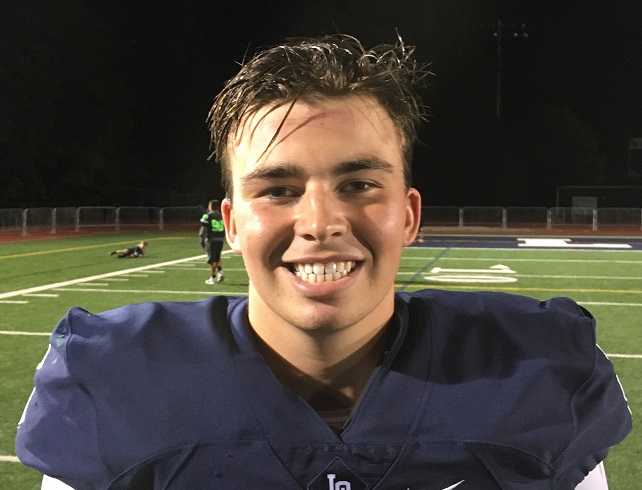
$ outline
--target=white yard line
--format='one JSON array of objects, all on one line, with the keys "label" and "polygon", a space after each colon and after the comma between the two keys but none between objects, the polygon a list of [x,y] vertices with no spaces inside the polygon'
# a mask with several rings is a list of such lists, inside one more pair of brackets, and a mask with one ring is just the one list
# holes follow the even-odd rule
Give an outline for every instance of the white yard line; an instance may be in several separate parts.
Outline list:
[{"label": "white yard line", "polygon": [[163,274],[166,272],[163,270],[147,270],[146,273],[149,274]]},{"label": "white yard line", "polygon": [[11,335],[32,336],[50,336],[52,332],[33,332],[4,330],[0,330],[0,335]]},{"label": "white yard line", "polygon": [[642,355],[638,354],[620,354],[616,353],[610,354],[610,353],[605,355],[610,358],[614,358],[633,359],[642,359]]},{"label": "white yard line", "polygon": [[[511,252],[517,251],[536,252],[558,252],[574,254],[582,252],[590,252],[611,253],[618,254],[634,252],[642,252],[638,249],[628,249],[624,250],[620,249],[597,249],[589,247],[583,249],[575,248],[541,248],[535,247],[527,248],[505,247],[450,247],[443,245],[432,246],[406,247],[407,250],[445,250],[443,249],[459,250],[463,249],[477,251],[487,251],[491,250]],[[639,237],[634,239],[629,238],[630,241],[639,241]]]},{"label": "white yard line", "polygon": [[578,301],[579,304],[589,306],[617,306],[638,307],[642,307],[642,303],[637,303],[615,302],[594,302]]},{"label": "white yard line", "polygon": [[[466,261],[489,262],[495,261],[498,262],[535,262],[558,263],[604,263],[633,264],[642,265],[642,260],[622,260],[600,259],[551,259],[504,257],[451,257],[445,256],[439,258],[439,261]],[[404,256],[401,258],[402,262],[415,261],[428,262],[437,258],[434,256],[429,257],[409,256]],[[628,254],[634,251],[627,251]]]},{"label": "white yard line", "polygon": [[526,274],[517,274],[516,277],[541,278],[564,279],[586,279],[609,280],[637,280],[642,281],[642,276],[603,276],[581,275],[548,275]]},{"label": "white yard line", "polygon": [[[163,269],[170,270],[176,270],[197,271],[208,271],[212,270],[208,267],[192,267],[174,266],[170,266]],[[223,267],[224,272],[246,272],[246,268],[233,268]],[[152,271],[147,271],[150,272]]]},{"label": "white yard line", "polygon": [[59,294],[47,293],[26,293],[22,296],[29,297],[41,297],[52,298],[59,297]]},{"label": "white yard line", "polygon": [[89,286],[98,286],[101,287],[110,285],[107,283],[100,283],[89,282],[85,283],[81,283],[84,285]]},{"label": "white yard line", "polygon": [[145,294],[149,293],[158,294],[194,295],[210,295],[239,296],[246,296],[247,293],[240,292],[212,290],[204,291],[188,291],[166,290],[154,290],[132,289],[115,289],[83,288],[68,288],[57,288],[56,291],[81,292],[119,293],[128,293]]},{"label": "white yard line", "polygon": [[[483,284],[457,285],[453,284],[443,284],[442,287],[450,289],[463,290],[472,290],[477,289],[485,291],[490,291],[494,290],[504,292],[508,291],[521,293],[528,292],[540,292],[540,291],[560,293],[567,295],[574,293],[596,293],[617,294],[638,295],[642,295],[642,289],[612,289],[590,288],[585,289],[581,288],[561,287],[532,287],[512,286],[508,287],[501,284],[494,284],[490,286]],[[396,283],[395,288],[402,288],[406,290],[415,290],[427,288],[427,283]]]},{"label": "white yard line", "polygon": [[17,457],[16,456],[6,455],[0,455],[0,462],[6,462],[19,463],[19,461]]},{"label": "white yard line", "polygon": [[30,302],[27,300],[0,300],[0,304],[26,304]]},{"label": "white yard line", "polygon": [[110,278],[106,278],[105,281],[110,282],[127,282],[129,279],[125,277],[108,277]]},{"label": "white yard line", "polygon": [[[147,274],[128,274],[124,277],[129,278],[146,278],[150,276]],[[112,280],[114,280],[113,277]]]},{"label": "white yard line", "polygon": [[0,300],[23,295],[27,293],[33,293],[80,284],[102,279],[111,278],[124,275],[129,273],[161,268],[164,266],[187,262],[205,258],[205,255],[198,255],[196,256],[148,265],[117,271],[80,278],[62,282],[54,283],[18,290],[0,293]]},{"label": "white yard line", "polygon": [[[511,274],[510,277],[527,278],[536,278],[559,279],[581,279],[614,280],[635,280],[642,281],[642,276],[604,276],[582,275],[550,275],[528,274]],[[485,270],[479,269],[478,272],[498,274],[506,274],[506,272],[502,271]],[[447,269],[453,273],[466,272],[474,269]],[[398,272],[397,275],[413,275],[417,272]]]}]

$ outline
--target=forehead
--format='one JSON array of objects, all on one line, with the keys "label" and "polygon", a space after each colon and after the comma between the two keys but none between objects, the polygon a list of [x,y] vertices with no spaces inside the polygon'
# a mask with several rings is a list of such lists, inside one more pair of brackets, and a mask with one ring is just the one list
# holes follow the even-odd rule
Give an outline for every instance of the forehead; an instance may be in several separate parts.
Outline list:
[{"label": "forehead", "polygon": [[393,160],[402,160],[402,138],[400,129],[395,125],[385,109],[373,97],[349,96],[309,101],[300,100],[293,104],[289,103],[264,106],[243,120],[230,141],[230,162],[235,172],[276,159],[297,160],[318,157],[329,159],[340,159],[350,157],[350,153],[363,154]]}]

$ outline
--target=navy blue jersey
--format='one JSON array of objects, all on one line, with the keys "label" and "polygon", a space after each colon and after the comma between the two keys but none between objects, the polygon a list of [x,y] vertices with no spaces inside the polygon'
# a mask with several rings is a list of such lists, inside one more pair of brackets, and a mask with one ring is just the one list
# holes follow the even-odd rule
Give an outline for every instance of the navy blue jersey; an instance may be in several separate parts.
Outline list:
[{"label": "navy blue jersey", "polygon": [[18,429],[17,453],[21,461],[78,489],[192,489],[427,490],[572,489],[631,429],[630,413],[610,362],[595,345],[594,319],[570,299],[537,300],[507,294],[425,291],[397,296],[394,316],[389,325],[391,342],[341,433],[336,434],[306,402],[278,382],[258,351],[247,318],[247,299],[219,297],[196,303],[151,303],[132,305],[97,315],[73,308],[52,333],[50,349],[35,377],[35,389]]}]

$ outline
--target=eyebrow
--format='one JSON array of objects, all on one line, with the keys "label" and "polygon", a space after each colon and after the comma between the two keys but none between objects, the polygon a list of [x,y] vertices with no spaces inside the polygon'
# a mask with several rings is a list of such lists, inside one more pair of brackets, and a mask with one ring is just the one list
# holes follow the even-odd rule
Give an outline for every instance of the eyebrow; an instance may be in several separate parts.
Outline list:
[{"label": "eyebrow", "polygon": [[[262,165],[241,178],[242,184],[257,180],[265,180],[295,178],[299,178],[303,176],[305,172],[300,167],[295,164],[287,162]],[[394,166],[390,163],[382,159],[368,157],[342,162],[335,166],[331,173],[336,176],[340,176],[361,171],[372,170],[381,170],[389,173],[393,173]]]}]

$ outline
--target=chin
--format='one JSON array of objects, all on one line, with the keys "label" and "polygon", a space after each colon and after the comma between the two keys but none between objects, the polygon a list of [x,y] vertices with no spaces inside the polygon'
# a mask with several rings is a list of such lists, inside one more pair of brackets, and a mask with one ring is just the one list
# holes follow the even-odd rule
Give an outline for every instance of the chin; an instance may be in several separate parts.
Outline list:
[{"label": "chin", "polygon": [[318,311],[311,311],[306,314],[291,318],[290,322],[302,330],[312,332],[330,332],[343,329],[351,324],[348,319],[342,317],[335,312],[319,311],[317,310],[324,310],[327,308],[320,308],[310,308]]}]

